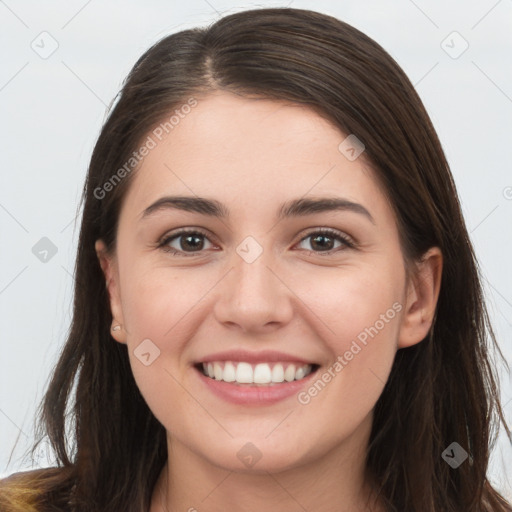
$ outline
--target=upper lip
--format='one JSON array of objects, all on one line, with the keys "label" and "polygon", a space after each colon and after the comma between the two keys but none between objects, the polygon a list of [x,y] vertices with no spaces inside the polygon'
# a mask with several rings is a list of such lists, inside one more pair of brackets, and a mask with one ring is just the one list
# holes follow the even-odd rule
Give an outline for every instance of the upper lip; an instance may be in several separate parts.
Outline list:
[{"label": "upper lip", "polygon": [[255,352],[246,351],[241,349],[224,351],[205,356],[199,361],[196,363],[204,363],[220,361],[246,362],[251,363],[280,362],[285,362],[307,364],[316,364],[313,362],[300,357],[282,352],[276,351],[266,350]]}]

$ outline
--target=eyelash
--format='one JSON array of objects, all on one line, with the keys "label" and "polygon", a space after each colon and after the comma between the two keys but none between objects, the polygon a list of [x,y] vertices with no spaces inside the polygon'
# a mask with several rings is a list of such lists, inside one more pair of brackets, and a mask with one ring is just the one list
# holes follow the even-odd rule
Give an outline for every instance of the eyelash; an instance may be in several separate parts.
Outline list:
[{"label": "eyelash", "polygon": [[[200,229],[183,229],[168,236],[165,236],[157,246],[165,252],[180,257],[190,257],[195,256],[204,251],[197,251],[189,253],[171,248],[167,245],[172,241],[184,235],[189,234],[201,235],[208,239],[208,235]],[[327,235],[339,241],[347,248],[355,248],[355,245],[353,241],[339,231],[329,228],[323,228],[310,232],[302,238],[299,242],[300,243],[314,235]],[[308,253],[318,255],[330,255],[343,249],[343,247],[339,247],[328,251],[317,251],[307,250]]]}]

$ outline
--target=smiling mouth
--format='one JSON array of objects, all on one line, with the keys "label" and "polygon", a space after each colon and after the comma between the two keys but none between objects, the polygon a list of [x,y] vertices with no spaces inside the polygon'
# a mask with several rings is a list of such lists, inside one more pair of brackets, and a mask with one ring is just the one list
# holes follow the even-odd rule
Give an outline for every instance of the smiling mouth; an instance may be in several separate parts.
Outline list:
[{"label": "smiling mouth", "polygon": [[205,376],[214,380],[222,381],[236,385],[255,386],[273,386],[285,383],[302,380],[319,368],[318,364],[303,364],[283,362],[261,363],[253,364],[241,361],[217,361],[219,362],[198,363],[194,367]]}]

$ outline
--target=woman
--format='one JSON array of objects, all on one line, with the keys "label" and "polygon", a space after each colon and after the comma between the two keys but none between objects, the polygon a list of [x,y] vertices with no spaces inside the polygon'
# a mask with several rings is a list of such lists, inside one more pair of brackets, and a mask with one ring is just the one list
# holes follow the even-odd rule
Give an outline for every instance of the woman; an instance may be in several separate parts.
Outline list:
[{"label": "woman", "polygon": [[[186,30],[163,39],[141,57],[128,77],[94,148],[83,197],[84,208],[76,267],[74,314],[69,337],[41,406],[41,437],[47,434],[59,461],[57,467],[12,475],[1,484],[0,510],[175,511],[265,510],[270,511],[508,511],[512,509],[485,478],[494,427],[504,420],[486,339],[494,340],[484,304],[476,263],[446,159],[426,111],[406,75],[381,47],[356,29],[329,16],[300,9],[260,9],[226,16],[207,29]],[[76,437],[71,447],[65,430],[71,425]],[[71,424],[65,415],[71,405]]]}]

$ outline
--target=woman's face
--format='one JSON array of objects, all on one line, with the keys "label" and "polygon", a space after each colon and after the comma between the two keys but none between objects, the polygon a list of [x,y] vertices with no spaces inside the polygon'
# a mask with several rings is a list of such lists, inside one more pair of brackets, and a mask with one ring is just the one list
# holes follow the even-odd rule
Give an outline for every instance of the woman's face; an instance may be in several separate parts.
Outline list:
[{"label": "woman's face", "polygon": [[[108,279],[114,320],[123,327],[111,334],[127,346],[134,377],[150,409],[165,427],[176,450],[184,450],[225,469],[278,471],[308,463],[369,436],[372,410],[383,389],[397,349],[420,341],[428,331],[430,312],[421,303],[437,292],[419,292],[406,277],[394,214],[371,170],[364,165],[364,152],[357,158],[360,147],[321,117],[305,107],[264,99],[250,99],[219,92],[198,100],[196,107],[183,109],[167,135],[161,126],[148,134],[147,151],[125,197],[120,215],[115,256],[104,256],[101,241],[96,246]],[[214,378],[202,374],[203,362],[210,362]]]}]

